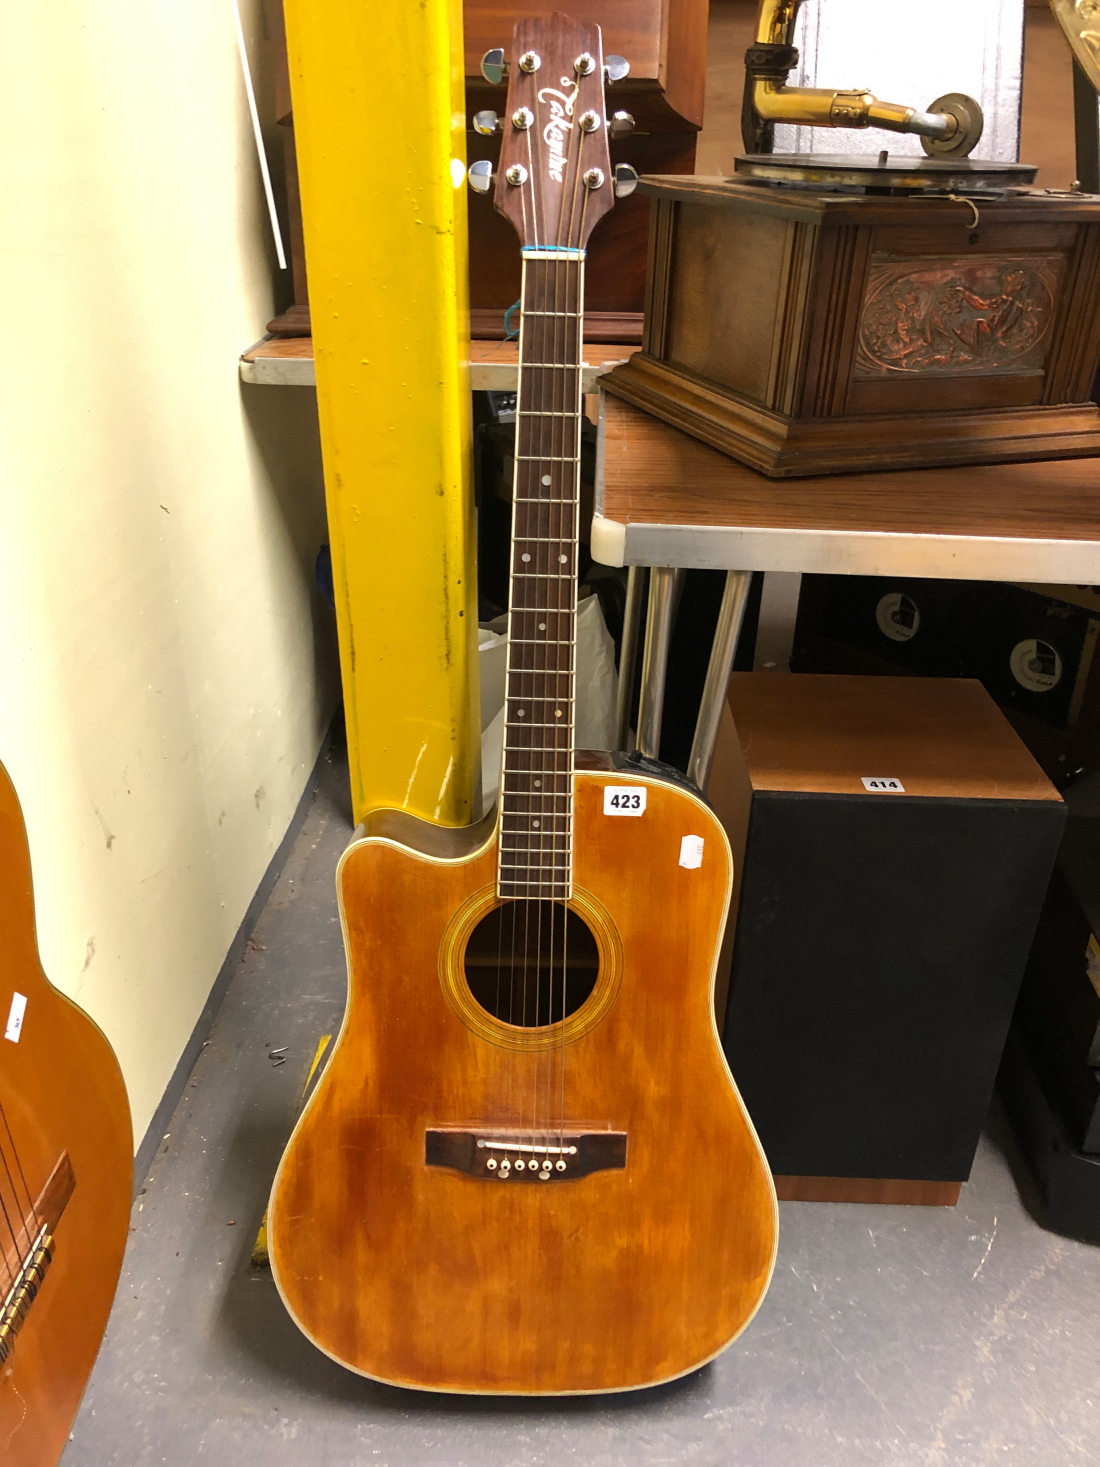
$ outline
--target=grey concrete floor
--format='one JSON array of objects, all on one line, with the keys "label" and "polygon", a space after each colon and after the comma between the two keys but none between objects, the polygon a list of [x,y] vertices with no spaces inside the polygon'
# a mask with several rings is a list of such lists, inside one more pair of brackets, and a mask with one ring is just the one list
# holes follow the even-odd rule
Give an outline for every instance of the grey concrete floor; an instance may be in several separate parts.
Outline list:
[{"label": "grey concrete floor", "polygon": [[[250,1266],[251,1248],[318,1036],[337,1030],[346,974],[332,879],[349,831],[344,770],[332,761],[139,1197],[116,1308],[62,1467],[544,1467],[580,1461],[593,1467],[651,1467],[671,1463],[756,1467],[969,1467],[1100,1463],[1100,1250],[1042,1231],[1020,1200],[1012,1144],[996,1111],[957,1210],[783,1203],[778,1262],[772,1288],[748,1331],[717,1361],[675,1385],[614,1397],[522,1401],[441,1397],[380,1386],[346,1372],[311,1347],[284,1312],[268,1272]],[[274,1066],[267,1049],[285,1047],[288,1061]]]}]

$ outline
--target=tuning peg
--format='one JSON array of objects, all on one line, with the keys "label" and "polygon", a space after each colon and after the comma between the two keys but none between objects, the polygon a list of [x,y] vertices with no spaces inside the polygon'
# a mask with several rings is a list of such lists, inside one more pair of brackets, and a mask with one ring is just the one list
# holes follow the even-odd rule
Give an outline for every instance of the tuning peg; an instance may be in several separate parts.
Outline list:
[{"label": "tuning peg", "polygon": [[625,198],[633,193],[638,182],[638,172],[628,163],[617,163],[613,171],[613,190],[616,198]]},{"label": "tuning peg", "polygon": [[472,190],[481,194],[487,193],[492,185],[493,177],[493,165],[491,160],[479,160],[471,164],[467,172],[467,181]]},{"label": "tuning peg", "polygon": [[504,49],[499,47],[488,50],[483,56],[480,69],[485,80],[494,85],[502,84],[508,73],[508,64],[505,59]]},{"label": "tuning peg", "polygon": [[483,135],[492,135],[503,127],[497,112],[490,110],[483,110],[474,114],[472,120],[473,127],[476,132]]},{"label": "tuning peg", "polygon": [[613,83],[624,79],[630,72],[630,64],[623,56],[613,54],[605,56],[605,74],[608,83]]},{"label": "tuning peg", "polygon": [[635,126],[635,120],[630,114],[624,111],[617,111],[611,115],[608,128],[609,136],[615,138],[626,136],[634,132]]}]

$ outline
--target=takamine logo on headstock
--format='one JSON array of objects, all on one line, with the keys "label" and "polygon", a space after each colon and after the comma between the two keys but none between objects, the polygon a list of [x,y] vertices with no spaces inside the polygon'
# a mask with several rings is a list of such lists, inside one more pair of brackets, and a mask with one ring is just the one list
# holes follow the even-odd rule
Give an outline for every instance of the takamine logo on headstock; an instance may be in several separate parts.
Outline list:
[{"label": "takamine logo on headstock", "polygon": [[[607,138],[632,132],[633,120],[624,111],[605,116],[604,80],[615,81],[627,75],[630,67],[622,57],[603,58],[600,27],[557,14],[544,18],[517,21],[508,59],[503,48],[487,52],[481,67],[488,81],[498,83],[508,76],[508,95],[503,119],[490,110],[477,113],[473,120],[474,129],[484,134],[503,133],[499,165],[495,178],[495,205],[512,222],[525,247],[544,246],[559,249],[582,250],[592,229],[615,200],[633,191],[638,176],[627,163],[611,169]],[[484,159],[469,169],[469,182],[477,192],[488,192],[494,177],[491,163]]]},{"label": "takamine logo on headstock", "polygon": [[574,124],[572,120],[578,85],[577,81],[566,76],[561,79],[562,92],[546,87],[538,92],[538,101],[550,107],[550,119],[543,128],[543,137],[548,149],[548,169],[551,179],[558,183],[563,183],[566,160],[564,143]]}]

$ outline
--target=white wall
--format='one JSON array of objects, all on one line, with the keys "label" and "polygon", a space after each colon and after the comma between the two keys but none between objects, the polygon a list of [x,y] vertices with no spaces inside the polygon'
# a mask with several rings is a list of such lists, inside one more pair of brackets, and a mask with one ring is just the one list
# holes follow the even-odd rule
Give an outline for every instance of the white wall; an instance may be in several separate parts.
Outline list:
[{"label": "white wall", "polygon": [[[333,707],[336,678],[323,611],[312,589],[312,561],[326,533],[312,392],[239,386],[236,360],[272,312],[268,239],[237,57],[230,0],[56,0],[45,6],[2,0],[0,35],[0,193],[6,204],[0,247],[0,750],[22,799],[31,838],[42,958],[50,978],[101,1023],[122,1061],[140,1140],[201,1009],[239,923],[300,796]],[[258,61],[267,50],[256,0],[241,7]]]}]

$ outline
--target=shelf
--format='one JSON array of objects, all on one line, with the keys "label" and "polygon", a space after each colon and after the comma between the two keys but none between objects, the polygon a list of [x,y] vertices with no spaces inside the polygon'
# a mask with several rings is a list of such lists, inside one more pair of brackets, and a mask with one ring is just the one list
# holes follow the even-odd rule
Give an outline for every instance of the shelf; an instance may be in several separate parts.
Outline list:
[{"label": "shelf", "polygon": [[592,557],[604,564],[1025,581],[1071,584],[1100,584],[1100,459],[1090,458],[771,480],[611,395],[601,391],[596,497],[591,539]]},{"label": "shelf", "polygon": [[[314,387],[316,383],[313,343],[310,337],[270,338],[256,344],[243,354],[240,360],[241,381],[257,385]],[[518,377],[518,347],[516,342],[476,340],[471,342],[470,383],[472,390],[515,391]],[[596,378],[627,358],[637,348],[621,344],[585,343],[585,369],[582,375],[583,390],[591,393]]]}]

